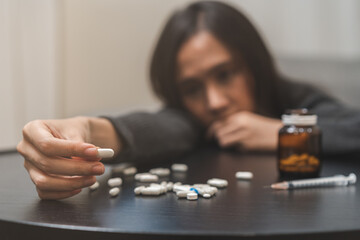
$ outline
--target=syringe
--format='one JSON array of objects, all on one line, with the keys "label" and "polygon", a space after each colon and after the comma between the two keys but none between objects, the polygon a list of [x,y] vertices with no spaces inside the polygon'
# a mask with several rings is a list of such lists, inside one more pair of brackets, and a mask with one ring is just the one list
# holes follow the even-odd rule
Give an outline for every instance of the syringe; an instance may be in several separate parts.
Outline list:
[{"label": "syringe", "polygon": [[357,179],[355,174],[350,172],[349,176],[340,175],[336,175],[332,177],[317,178],[300,180],[288,181],[281,182],[272,184],[270,188],[277,189],[284,189],[282,190],[290,189],[305,188],[324,187],[343,186],[347,186],[351,184],[355,184]]}]

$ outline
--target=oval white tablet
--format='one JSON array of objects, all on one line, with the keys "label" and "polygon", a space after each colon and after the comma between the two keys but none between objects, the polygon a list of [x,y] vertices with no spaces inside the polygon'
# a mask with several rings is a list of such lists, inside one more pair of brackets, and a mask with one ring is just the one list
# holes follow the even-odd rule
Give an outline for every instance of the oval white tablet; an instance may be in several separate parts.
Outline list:
[{"label": "oval white tablet", "polygon": [[154,168],[149,171],[151,174],[158,175],[160,177],[164,177],[170,175],[170,170],[166,168]]},{"label": "oval white tablet", "polygon": [[97,148],[98,152],[97,156],[101,158],[110,158],[114,156],[114,152],[113,149],[109,148],[98,148],[98,150]]},{"label": "oval white tablet", "polygon": [[109,179],[107,183],[108,183],[109,187],[117,187],[122,185],[122,179],[120,178],[112,178],[110,179]]},{"label": "oval white tablet", "polygon": [[128,167],[130,168],[127,168],[123,170],[123,174],[127,176],[131,175],[135,175],[137,172],[137,168],[133,167]]},{"label": "oval white tablet", "polygon": [[136,187],[134,190],[134,192],[136,195],[140,195],[142,190],[146,187],[144,186],[138,186],[140,187]]},{"label": "oval white tablet", "polygon": [[172,164],[171,169],[173,170],[171,171],[178,172],[186,172],[188,170],[188,166],[185,164]]},{"label": "oval white tablet", "polygon": [[88,188],[92,191],[93,191],[97,189],[98,189],[99,185],[99,183],[97,180],[96,182]]},{"label": "oval white tablet", "polygon": [[235,175],[237,179],[241,179],[248,180],[253,178],[253,174],[252,172],[242,171],[237,171]]},{"label": "oval white tablet", "polygon": [[109,193],[111,197],[114,197],[118,195],[120,191],[121,190],[117,187],[110,189]]},{"label": "oval white tablet", "polygon": [[207,182],[207,184],[220,188],[224,188],[224,187],[228,186],[228,181],[224,179],[214,178],[210,179]]},{"label": "oval white tablet", "polygon": [[143,188],[141,191],[141,194],[144,195],[152,195],[154,196],[159,195],[163,193],[161,187],[154,186],[150,186],[150,187]]}]

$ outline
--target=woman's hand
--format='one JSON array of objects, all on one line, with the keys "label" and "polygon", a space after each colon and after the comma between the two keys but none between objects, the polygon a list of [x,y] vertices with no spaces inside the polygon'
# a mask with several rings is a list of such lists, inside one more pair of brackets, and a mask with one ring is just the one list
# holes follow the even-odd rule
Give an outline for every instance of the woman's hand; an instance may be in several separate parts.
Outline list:
[{"label": "woman's hand", "polygon": [[[97,144],[107,144],[104,140],[93,139],[94,135],[99,136],[98,132],[106,131],[110,131],[108,136],[116,137],[116,141],[113,139],[107,139],[112,146],[118,144],[118,140],[110,122],[105,119],[94,119],[83,117],[74,118],[59,120],[36,120],[28,123],[23,129],[23,140],[18,144],[17,148],[18,152],[24,156],[25,160],[24,165],[36,187],[38,194],[41,199],[60,199],[70,197],[80,192],[82,188],[92,185],[96,180],[95,176],[100,175],[104,173],[104,165],[98,161],[102,160],[97,155]],[[116,151],[119,152],[119,144]]]},{"label": "woman's hand", "polygon": [[208,136],[216,138],[220,146],[225,148],[234,146],[241,150],[248,150],[252,151],[254,150],[273,151],[277,148],[278,132],[282,126],[282,122],[280,120],[264,117],[247,111],[243,111],[234,114],[223,120],[214,122],[208,129]]}]

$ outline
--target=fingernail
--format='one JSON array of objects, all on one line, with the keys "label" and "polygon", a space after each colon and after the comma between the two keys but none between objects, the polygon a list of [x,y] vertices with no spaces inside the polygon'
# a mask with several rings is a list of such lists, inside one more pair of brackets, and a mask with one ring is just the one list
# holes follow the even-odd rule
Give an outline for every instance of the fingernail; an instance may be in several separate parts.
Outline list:
[{"label": "fingernail", "polygon": [[98,175],[99,175],[103,174],[104,170],[104,166],[100,164],[93,166],[92,169],[93,174]]},{"label": "fingernail", "polygon": [[84,150],[84,155],[94,157],[98,156],[97,155],[97,148],[91,147],[92,148],[88,148]]},{"label": "fingernail", "polygon": [[94,184],[96,181],[96,179],[92,178],[88,178],[90,179],[86,179],[85,184],[85,185],[89,186]]}]

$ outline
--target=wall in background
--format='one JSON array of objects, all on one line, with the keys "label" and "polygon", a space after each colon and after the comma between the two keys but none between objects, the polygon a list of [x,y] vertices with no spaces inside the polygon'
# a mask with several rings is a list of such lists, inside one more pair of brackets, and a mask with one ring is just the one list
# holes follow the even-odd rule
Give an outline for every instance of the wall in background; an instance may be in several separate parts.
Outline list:
[{"label": "wall in background", "polygon": [[[170,1],[164,0],[121,0],[0,0],[0,111],[0,150],[14,147],[20,139],[22,126],[28,121],[39,118],[51,118],[68,117],[82,114],[89,115],[116,113],[131,109],[159,107],[159,103],[150,91],[148,83],[148,64],[152,49],[165,20],[174,9],[185,5],[191,1],[175,0]],[[249,15],[261,31],[272,51],[280,59],[279,63],[284,72],[296,75],[300,78],[318,80],[319,84],[326,87],[329,91],[350,104],[360,103],[360,97],[355,89],[360,89],[360,82],[357,72],[348,73],[347,66],[351,65],[353,70],[360,61],[360,2],[355,0],[256,0],[228,0],[229,3],[239,7]],[[319,72],[306,62],[324,60],[330,64],[318,65]],[[333,66],[343,66],[338,72]],[[341,74],[351,75],[348,79]]]},{"label": "wall in background", "polygon": [[1,85],[0,90],[0,149],[14,148],[21,136],[21,130],[25,123],[31,120],[39,118],[50,118],[62,116],[59,104],[63,99],[59,94],[63,91],[58,91],[61,84],[61,73],[58,54],[59,50],[59,29],[58,24],[59,2],[55,0],[44,1],[40,0],[23,1],[19,0],[0,0],[0,81]]}]

